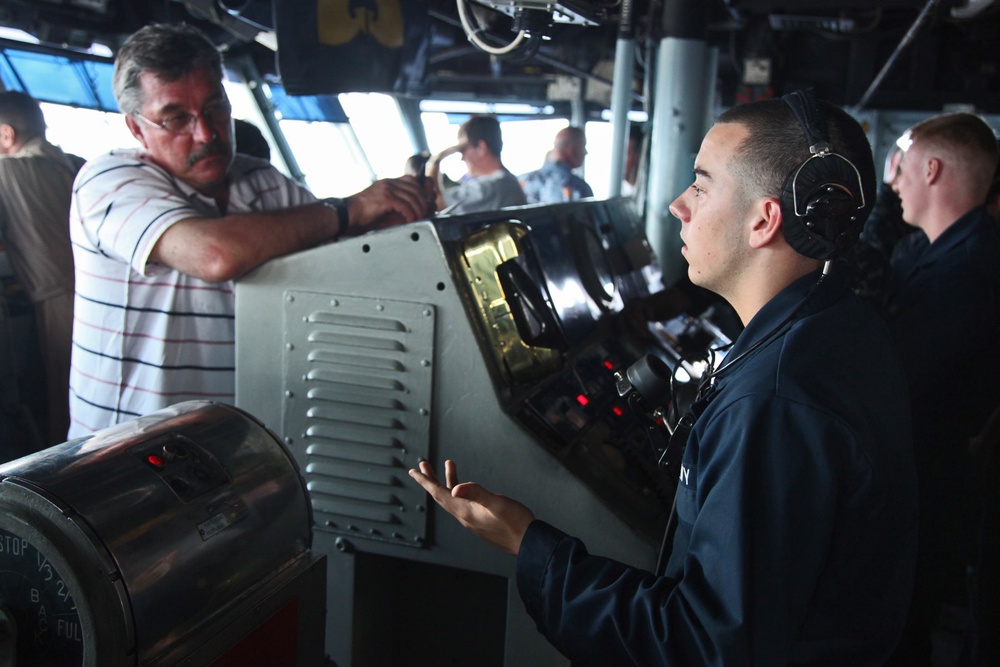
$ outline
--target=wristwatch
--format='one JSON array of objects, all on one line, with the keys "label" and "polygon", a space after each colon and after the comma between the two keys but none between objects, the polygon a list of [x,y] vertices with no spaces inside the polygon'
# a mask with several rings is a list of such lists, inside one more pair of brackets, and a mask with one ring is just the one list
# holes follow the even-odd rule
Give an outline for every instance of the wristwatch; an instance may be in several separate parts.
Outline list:
[{"label": "wristwatch", "polygon": [[339,227],[337,233],[332,240],[335,240],[344,235],[349,226],[349,210],[346,198],[329,197],[319,200],[322,204],[335,210],[337,214]]}]

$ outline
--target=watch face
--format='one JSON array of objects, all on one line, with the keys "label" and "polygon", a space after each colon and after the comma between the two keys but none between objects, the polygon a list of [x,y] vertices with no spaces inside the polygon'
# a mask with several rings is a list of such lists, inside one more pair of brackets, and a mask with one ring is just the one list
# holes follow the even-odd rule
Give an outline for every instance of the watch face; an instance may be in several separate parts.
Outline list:
[{"label": "watch face", "polygon": [[0,627],[0,642],[12,642],[16,647],[15,664],[19,667],[78,667],[82,664],[84,651],[83,629],[71,590],[44,550],[23,537],[0,528]]}]

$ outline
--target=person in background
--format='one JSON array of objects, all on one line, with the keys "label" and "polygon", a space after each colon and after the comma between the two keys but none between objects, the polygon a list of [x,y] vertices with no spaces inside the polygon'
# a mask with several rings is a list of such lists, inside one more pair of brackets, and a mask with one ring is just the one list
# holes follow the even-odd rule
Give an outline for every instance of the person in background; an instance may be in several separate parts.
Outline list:
[{"label": "person in background", "polygon": [[39,423],[45,425],[41,445],[48,446],[64,442],[69,425],[68,392],[73,319],[74,269],[69,230],[69,210],[74,179],[84,159],[66,153],[46,140],[46,122],[38,102],[25,93],[9,91],[0,93],[0,233],[16,277],[25,288],[34,308],[41,354],[46,399],[44,413],[38,416]]},{"label": "person in background", "polygon": [[412,155],[408,158],[404,165],[404,174],[420,178],[424,178],[426,164],[430,157],[429,152],[425,151]]},{"label": "person in background", "polygon": [[409,156],[404,165],[404,175],[416,177],[430,201],[437,201],[437,188],[435,184],[426,174],[426,165],[430,157],[430,153],[426,151]]},{"label": "person in background", "polygon": [[113,82],[117,102],[141,148],[114,150],[91,161],[79,174],[73,199],[70,228],[76,265],[76,306],[70,388],[72,438],[185,400],[204,399],[232,402],[235,394],[234,343],[234,280],[270,259],[341,238],[412,221],[427,215],[431,204],[414,177],[381,180],[349,198],[320,200],[268,164],[234,153],[233,125],[220,53],[204,34],[189,25],[151,24],[130,35],[117,54]]},{"label": "person in background", "polygon": [[255,125],[243,119],[234,119],[234,133],[235,151],[270,162],[271,154],[270,146],[260,129]]},{"label": "person in background", "polygon": [[642,126],[633,123],[629,128],[629,135],[627,141],[625,161],[625,172],[621,192],[622,196],[631,197],[636,197],[638,193],[639,174],[642,158],[644,135]]},{"label": "person in background", "polygon": [[[444,484],[439,483],[429,461],[410,472],[438,504],[476,534],[516,557],[517,590],[541,633],[575,664],[688,667],[804,665],[881,666],[898,640],[910,595],[916,547],[916,486],[905,379],[885,324],[874,309],[823,268],[823,263],[794,249],[786,226],[805,225],[787,212],[782,193],[786,178],[810,157],[811,144],[788,103],[771,99],[735,107],[723,114],[704,139],[694,165],[695,181],[669,207],[682,224],[680,235],[691,281],[726,298],[746,325],[722,365],[703,376],[702,394],[692,407],[693,427],[675,431],[674,438],[686,440],[680,467],[672,545],[663,572],[650,572],[589,553],[583,543],[539,519],[526,506],[471,482],[459,483],[455,462],[444,462]],[[853,163],[859,175],[849,195],[854,202],[873,200],[876,179],[870,148],[861,125],[840,108],[813,101],[824,115],[832,151]],[[869,205],[852,215],[867,216]]]},{"label": "person in background", "polygon": [[542,168],[525,174],[518,178],[529,204],[538,203],[555,203],[573,201],[593,196],[593,191],[585,180],[572,172],[583,165],[586,154],[586,136],[582,128],[570,126],[561,130],[556,134],[552,150],[547,154],[545,163]]},{"label": "person in background", "polygon": [[892,270],[881,305],[906,373],[913,414],[914,449],[920,490],[920,540],[916,583],[904,639],[889,664],[908,667],[930,667],[933,635],[944,605],[967,608],[966,570],[974,555],[977,508],[975,469],[969,449],[970,440],[982,431],[1000,398],[1000,235],[984,204],[998,161],[997,139],[987,122],[972,113],[949,113],[932,117],[913,126],[903,137],[902,155],[891,185],[901,200],[903,221],[919,229],[917,244],[893,258]]},{"label": "person in background", "polygon": [[[503,141],[499,122],[492,116],[473,116],[459,127],[458,143],[430,157],[426,165],[426,175],[437,188],[437,210],[455,214],[492,210],[528,203],[516,177],[505,168],[501,160]],[[456,185],[450,185],[441,169],[440,162],[453,154],[461,154],[469,173]]]}]

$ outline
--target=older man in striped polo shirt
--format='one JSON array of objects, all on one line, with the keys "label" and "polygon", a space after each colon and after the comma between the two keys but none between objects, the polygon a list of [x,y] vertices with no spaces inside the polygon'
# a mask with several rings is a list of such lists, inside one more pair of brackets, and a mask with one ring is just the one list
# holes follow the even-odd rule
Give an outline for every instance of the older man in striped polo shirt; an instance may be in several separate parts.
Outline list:
[{"label": "older man in striped polo shirt", "polygon": [[116,100],[141,148],[114,150],[86,164],[76,181],[71,214],[71,230],[76,268],[76,292],[70,396],[72,438],[187,399],[230,401],[234,398],[234,279],[270,259],[335,239],[425,217],[430,207],[415,178],[385,179],[344,200],[319,200],[265,162],[234,153],[231,108],[224,89],[221,57],[211,42],[194,27],[154,23],[129,37],[117,55],[114,78]]}]

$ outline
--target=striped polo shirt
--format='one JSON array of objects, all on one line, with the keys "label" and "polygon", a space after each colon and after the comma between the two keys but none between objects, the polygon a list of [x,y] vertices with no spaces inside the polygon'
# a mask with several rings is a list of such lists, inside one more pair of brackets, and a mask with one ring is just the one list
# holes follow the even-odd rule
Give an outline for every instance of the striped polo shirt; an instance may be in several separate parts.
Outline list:
[{"label": "striped polo shirt", "polygon": [[[209,283],[148,260],[161,235],[174,223],[192,217],[222,217],[213,198],[205,197],[152,162],[142,149],[121,149],[87,162],[75,180],[70,225],[76,275],[76,287],[70,396],[71,422],[69,437],[77,437],[185,400],[204,399],[233,403],[235,391],[235,299],[233,282]],[[229,213],[282,209],[314,201],[316,197],[265,162],[238,154],[230,171]]]}]

